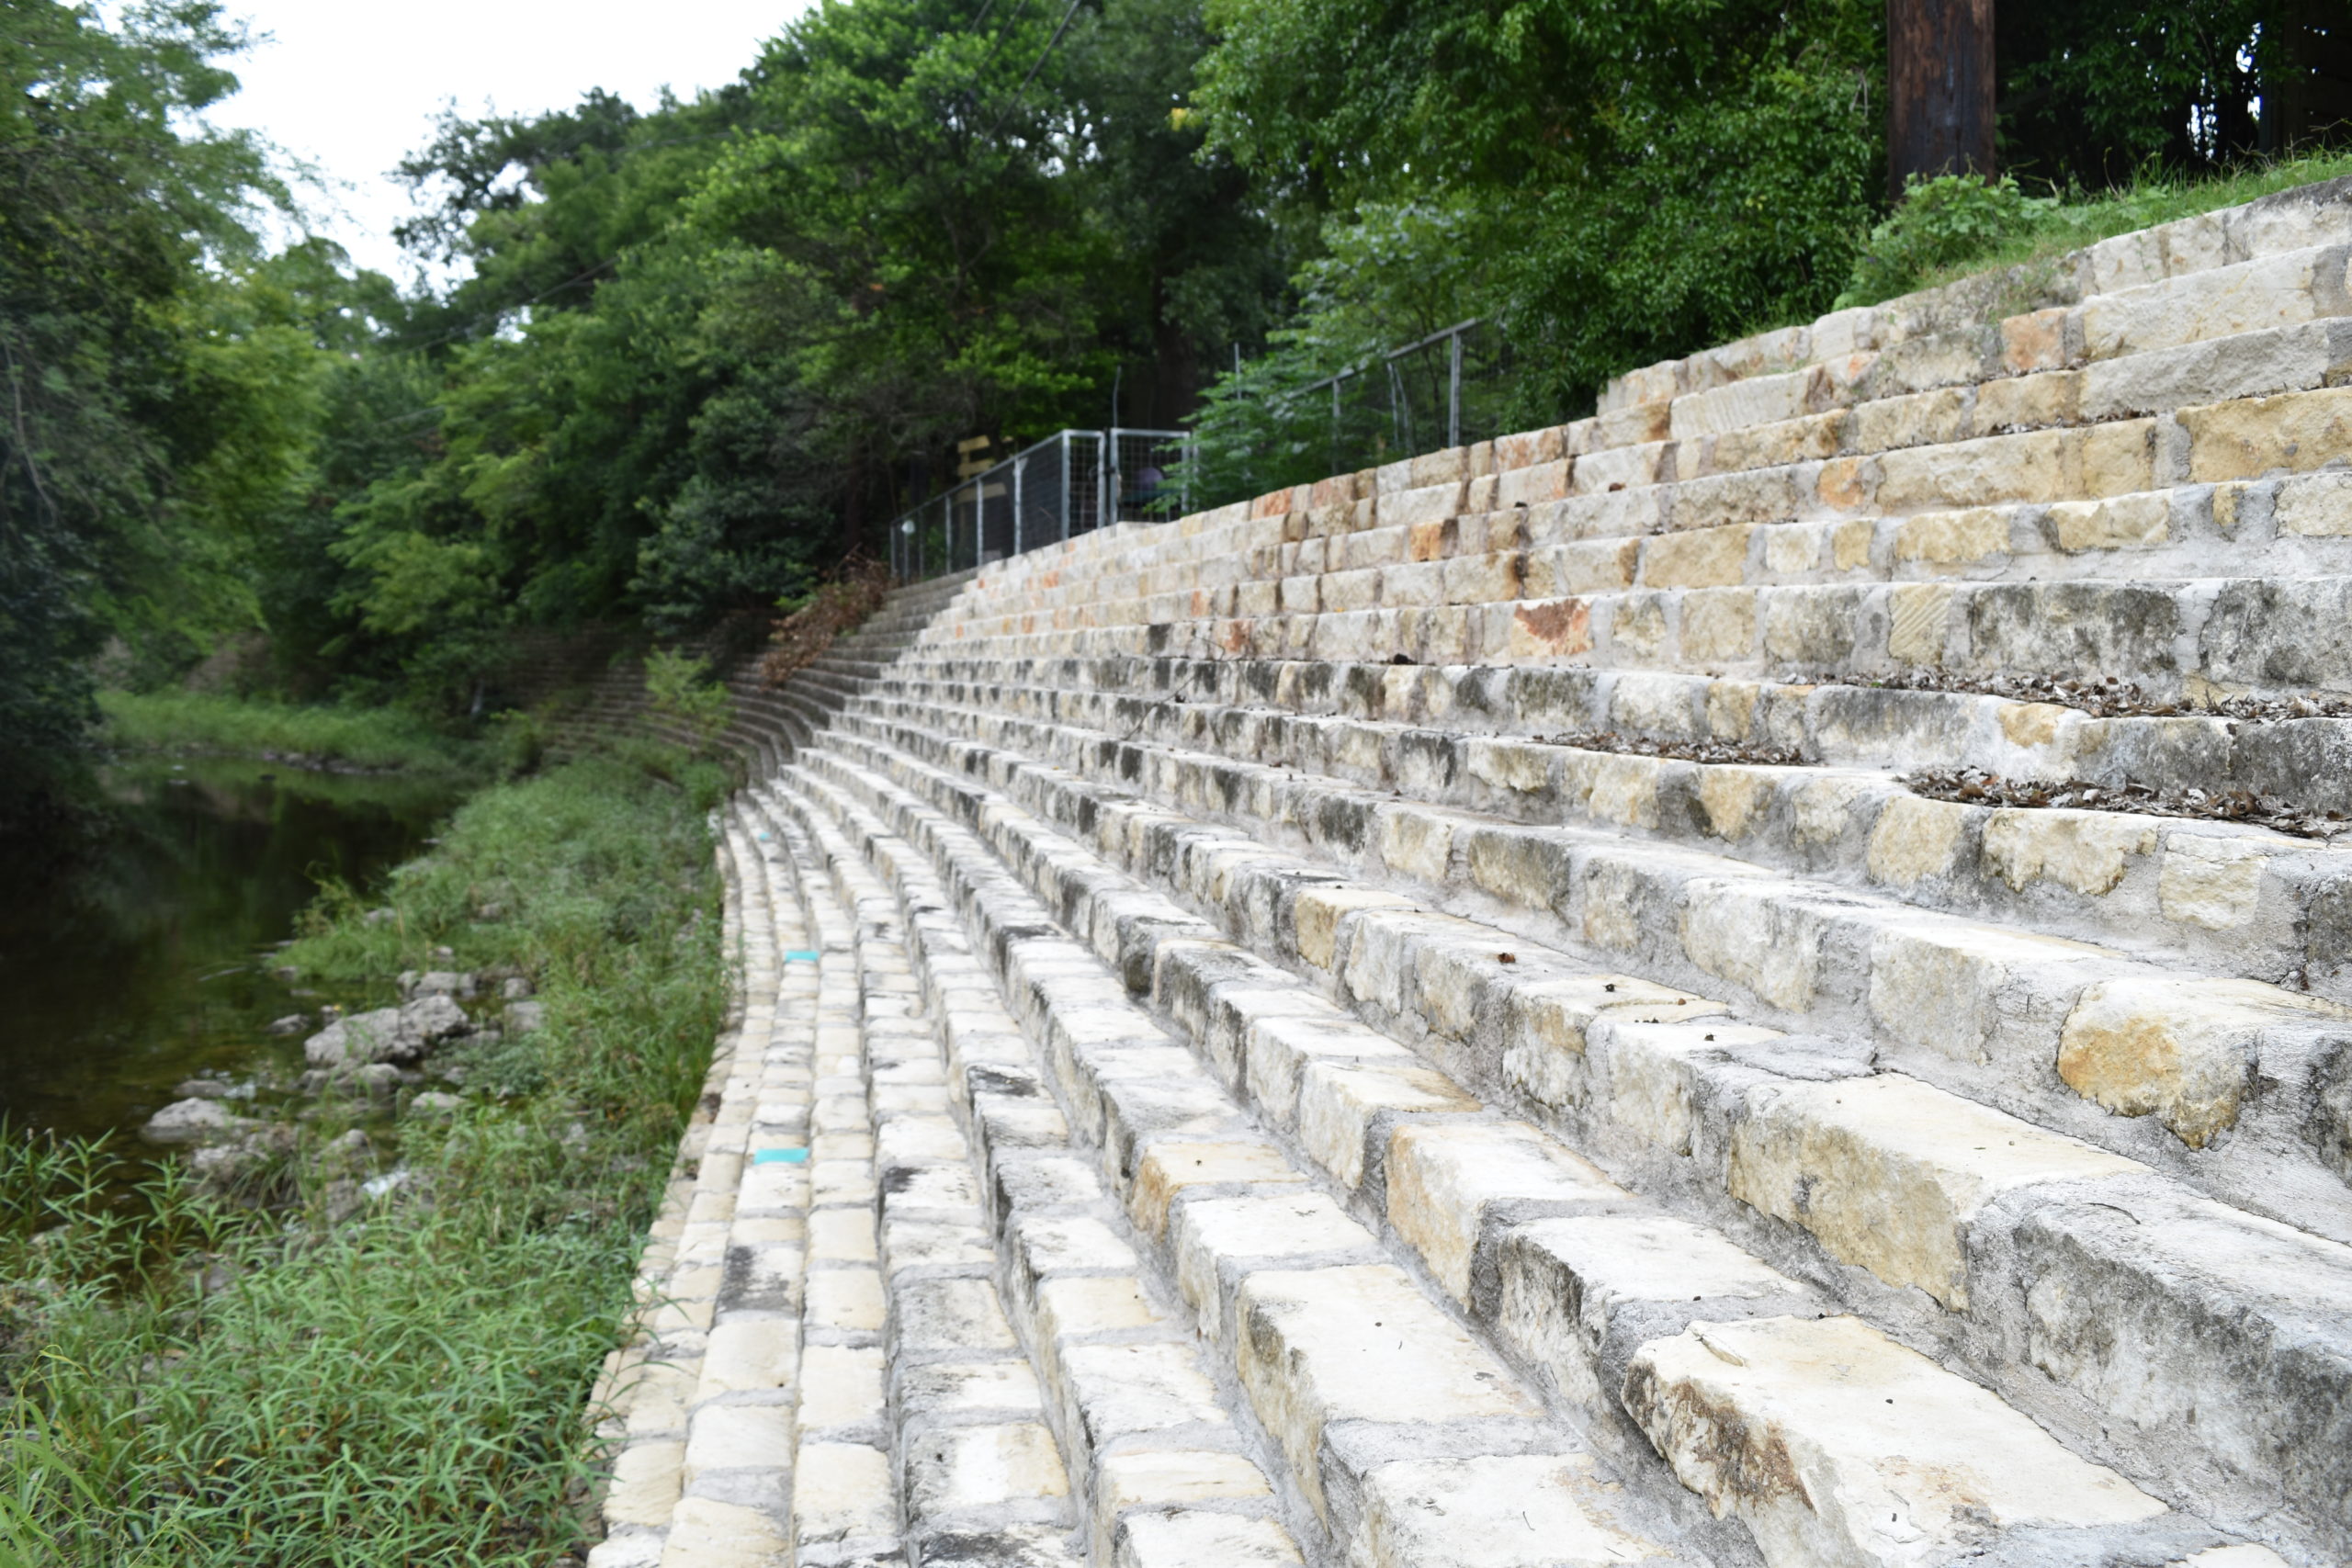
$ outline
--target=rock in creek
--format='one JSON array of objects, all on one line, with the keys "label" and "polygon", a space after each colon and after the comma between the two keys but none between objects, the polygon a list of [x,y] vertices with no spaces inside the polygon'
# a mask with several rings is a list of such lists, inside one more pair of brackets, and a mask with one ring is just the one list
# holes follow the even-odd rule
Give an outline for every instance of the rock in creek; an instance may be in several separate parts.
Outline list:
[{"label": "rock in creek", "polygon": [[266,1025],[266,1032],[274,1036],[282,1036],[303,1032],[310,1028],[311,1018],[310,1014],[298,1012],[278,1018]]},{"label": "rock in creek", "polygon": [[332,1069],[371,1063],[411,1064],[423,1056],[435,1045],[469,1027],[464,1011],[448,996],[424,997],[398,1008],[379,1009],[338,1021],[305,1042],[305,1059],[315,1067]]},{"label": "rock in creek", "polygon": [[206,1143],[225,1140],[249,1128],[251,1122],[230,1112],[218,1100],[191,1097],[168,1105],[150,1118],[141,1131],[151,1141],[164,1143]]},{"label": "rock in creek", "polygon": [[477,978],[473,974],[450,971],[435,971],[421,973],[406,970],[397,979],[403,998],[415,999],[435,996],[469,1000],[477,992]]}]

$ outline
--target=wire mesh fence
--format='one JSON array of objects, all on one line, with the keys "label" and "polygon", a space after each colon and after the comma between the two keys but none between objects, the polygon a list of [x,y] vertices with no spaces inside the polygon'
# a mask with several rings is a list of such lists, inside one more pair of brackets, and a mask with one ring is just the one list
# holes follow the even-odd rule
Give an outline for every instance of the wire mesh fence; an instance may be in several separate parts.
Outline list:
[{"label": "wire mesh fence", "polygon": [[899,581],[914,581],[975,567],[1088,533],[1114,522],[1166,520],[1187,510],[1182,473],[1187,435],[1182,432],[1114,428],[1107,431],[1063,430],[915,506],[894,522],[890,530],[891,565]]},{"label": "wire mesh fence", "polygon": [[1510,338],[1490,321],[1473,320],[1450,326],[1408,344],[1367,356],[1345,370],[1307,380],[1278,355],[1243,368],[1215,395],[1196,423],[1193,461],[1186,476],[1193,506],[1213,506],[1439,449],[1490,439],[1526,423],[1521,370]]}]

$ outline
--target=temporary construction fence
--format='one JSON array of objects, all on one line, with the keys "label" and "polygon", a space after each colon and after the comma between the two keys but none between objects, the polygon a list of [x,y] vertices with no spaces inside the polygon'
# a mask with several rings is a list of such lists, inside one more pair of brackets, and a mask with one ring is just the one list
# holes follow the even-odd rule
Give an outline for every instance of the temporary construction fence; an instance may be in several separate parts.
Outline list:
[{"label": "temporary construction fence", "polygon": [[971,568],[1084,534],[1116,522],[1165,520],[1188,511],[1189,497],[1182,478],[1188,438],[1184,432],[1114,427],[1105,431],[1066,429],[920,503],[897,519],[890,529],[891,566],[899,581],[912,581]]}]

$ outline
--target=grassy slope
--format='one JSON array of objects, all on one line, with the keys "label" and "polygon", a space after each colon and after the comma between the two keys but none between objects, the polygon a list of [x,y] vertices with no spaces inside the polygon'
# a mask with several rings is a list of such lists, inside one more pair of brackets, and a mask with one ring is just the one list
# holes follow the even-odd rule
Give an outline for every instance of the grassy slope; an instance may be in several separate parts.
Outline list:
[{"label": "grassy slope", "polygon": [[2058,203],[2034,214],[2029,225],[1958,255],[1949,256],[1870,289],[1859,303],[1873,303],[1900,294],[1950,283],[1970,275],[2058,259],[2063,254],[2109,238],[2206,212],[2240,205],[2278,191],[2352,175],[2352,152],[2285,159],[2254,166],[2222,177],[2190,182],[2153,172],[2118,189]]},{"label": "grassy slope", "polygon": [[[546,1564],[572,1542],[589,1427],[585,1396],[627,1312],[636,1254],[723,1014],[725,987],[706,813],[722,784],[717,770],[671,760],[679,785],[619,761],[586,761],[483,792],[459,810],[433,857],[403,868],[384,891],[330,897],[287,959],[316,973],[378,979],[404,968],[516,964],[536,976],[548,1027],[468,1063],[476,1096],[452,1125],[406,1133],[412,1183],[338,1229],[322,1223],[312,1175],[300,1224],[217,1205],[169,1182],[148,1190],[134,1220],[89,1197],[99,1156],[0,1140],[0,1397],[17,1461],[0,1468],[0,1563],[76,1565]],[[191,1248],[225,1259],[235,1283],[206,1297],[188,1283]],[[108,1282],[134,1258],[147,1260],[149,1286],[128,1296]],[[401,919],[370,925],[358,918],[366,904],[390,904]],[[313,1145],[341,1130],[330,1121],[305,1129]],[[503,902],[506,919],[476,922],[484,902]]]}]

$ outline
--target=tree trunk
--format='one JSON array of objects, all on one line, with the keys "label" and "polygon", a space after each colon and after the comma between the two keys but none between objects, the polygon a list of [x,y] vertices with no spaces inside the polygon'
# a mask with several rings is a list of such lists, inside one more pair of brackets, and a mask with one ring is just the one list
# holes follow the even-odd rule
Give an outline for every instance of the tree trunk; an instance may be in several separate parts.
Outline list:
[{"label": "tree trunk", "polygon": [[1908,176],[1972,172],[1989,177],[1996,172],[1995,40],[1993,0],[1888,0],[1889,73],[1889,198],[1900,200]]}]

